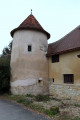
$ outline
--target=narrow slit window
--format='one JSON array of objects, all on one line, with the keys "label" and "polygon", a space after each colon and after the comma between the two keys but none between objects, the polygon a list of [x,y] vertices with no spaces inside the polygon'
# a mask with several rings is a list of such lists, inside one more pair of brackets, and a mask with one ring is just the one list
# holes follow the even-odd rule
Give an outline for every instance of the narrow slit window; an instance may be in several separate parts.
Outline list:
[{"label": "narrow slit window", "polygon": [[54,77],[52,81],[54,82]]},{"label": "narrow slit window", "polygon": [[28,51],[31,52],[32,50],[32,46],[30,45],[28,45]]}]

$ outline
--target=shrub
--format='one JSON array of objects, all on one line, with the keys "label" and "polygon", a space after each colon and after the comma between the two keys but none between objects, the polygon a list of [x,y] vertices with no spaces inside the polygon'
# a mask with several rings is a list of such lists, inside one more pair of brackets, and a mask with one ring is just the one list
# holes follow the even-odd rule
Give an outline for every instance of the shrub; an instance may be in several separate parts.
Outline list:
[{"label": "shrub", "polygon": [[50,99],[49,96],[45,95],[38,95],[36,96],[35,97],[36,101],[48,101]]},{"label": "shrub", "polygon": [[59,107],[54,107],[54,106],[50,108],[50,111],[53,111],[54,115],[55,114],[59,113]]},{"label": "shrub", "polygon": [[47,110],[47,109],[43,112],[46,114],[50,116],[51,117],[57,114],[55,111]]},{"label": "shrub", "polygon": [[77,116],[73,119],[71,120],[80,120],[80,117]]},{"label": "shrub", "polygon": [[35,96],[31,94],[27,94],[26,97],[33,97]]},{"label": "shrub", "polygon": [[25,99],[18,99],[17,102],[20,103],[25,103]]},{"label": "shrub", "polygon": [[10,60],[6,58],[0,58],[0,93],[4,93],[9,92],[10,86]]}]

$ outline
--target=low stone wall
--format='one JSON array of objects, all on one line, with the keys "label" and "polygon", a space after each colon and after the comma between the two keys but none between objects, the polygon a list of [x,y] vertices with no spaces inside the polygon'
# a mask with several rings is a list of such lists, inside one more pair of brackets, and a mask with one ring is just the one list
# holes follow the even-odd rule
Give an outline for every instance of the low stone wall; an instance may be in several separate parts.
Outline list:
[{"label": "low stone wall", "polygon": [[79,101],[80,99],[80,85],[73,85],[67,84],[63,85],[57,84],[51,84],[49,88],[50,92],[50,96],[51,95],[56,98],[70,99],[76,100]]}]

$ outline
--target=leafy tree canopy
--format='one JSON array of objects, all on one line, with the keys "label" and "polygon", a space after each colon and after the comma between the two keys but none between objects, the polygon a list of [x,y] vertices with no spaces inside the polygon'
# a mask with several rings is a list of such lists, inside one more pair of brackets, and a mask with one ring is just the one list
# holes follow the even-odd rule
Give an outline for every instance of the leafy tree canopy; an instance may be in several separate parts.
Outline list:
[{"label": "leafy tree canopy", "polygon": [[9,47],[6,47],[3,49],[1,57],[4,57],[9,55],[10,56],[11,55],[12,45],[12,41],[11,41],[8,46]]},{"label": "leafy tree canopy", "polygon": [[2,54],[0,58],[0,95],[2,93],[6,93],[10,91],[10,59],[12,47],[12,41],[11,41],[8,46],[9,47],[6,47],[3,49]]},{"label": "leafy tree canopy", "polygon": [[5,47],[2,52],[3,55],[6,55],[11,54],[12,46],[12,41],[11,41],[8,46],[9,47]]}]

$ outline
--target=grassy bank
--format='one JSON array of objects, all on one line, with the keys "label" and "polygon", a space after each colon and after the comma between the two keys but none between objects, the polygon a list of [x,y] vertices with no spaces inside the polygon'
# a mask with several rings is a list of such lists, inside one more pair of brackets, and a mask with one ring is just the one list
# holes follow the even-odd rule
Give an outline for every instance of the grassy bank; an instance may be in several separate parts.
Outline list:
[{"label": "grassy bank", "polygon": [[[73,103],[69,101],[65,103],[64,99],[63,101],[61,100],[51,98],[48,96],[44,96],[40,95],[34,96],[29,94],[25,95],[13,95],[5,94],[0,97],[0,98],[5,99],[11,100],[21,104],[27,107],[28,108],[29,108],[40,113],[45,113],[43,114],[47,115],[55,120],[80,120],[79,114],[78,117],[76,114],[75,116],[76,112],[78,110],[75,109],[80,109],[80,104],[76,103]],[[70,112],[66,112],[68,107],[68,110],[69,108],[71,112],[71,106],[73,110],[77,110],[75,112],[74,115],[70,114]],[[53,101],[53,105],[52,103]]]},{"label": "grassy bank", "polygon": [[59,113],[59,109],[56,107],[53,108],[52,106],[50,110],[46,109],[41,105],[37,104],[34,104],[33,100],[34,101],[38,101],[38,102],[42,101],[45,102],[49,100],[50,98],[47,96],[37,95],[39,96],[34,96],[29,94],[25,95],[11,95],[5,94],[1,97],[4,99],[12,100],[18,102],[16,103],[20,103],[26,106],[27,107],[32,109],[33,110],[37,111],[41,113],[43,113],[49,116],[49,117],[53,117],[55,115]]}]

